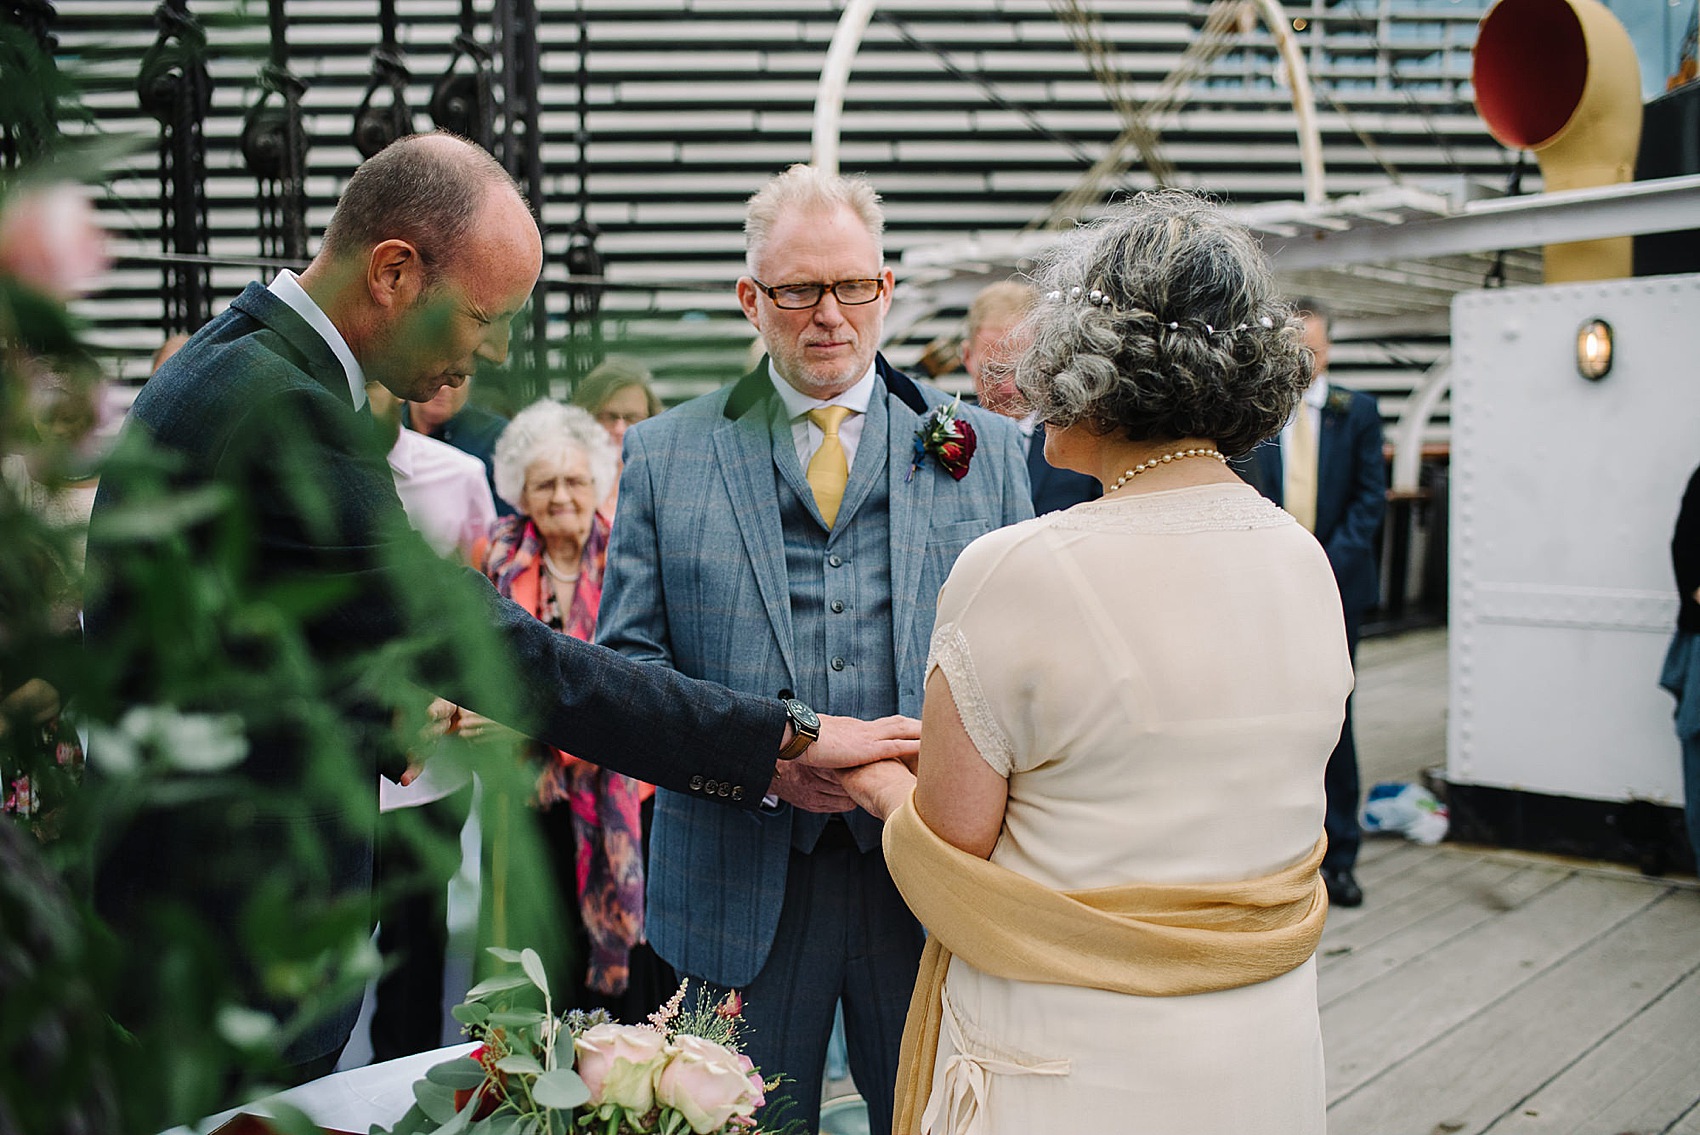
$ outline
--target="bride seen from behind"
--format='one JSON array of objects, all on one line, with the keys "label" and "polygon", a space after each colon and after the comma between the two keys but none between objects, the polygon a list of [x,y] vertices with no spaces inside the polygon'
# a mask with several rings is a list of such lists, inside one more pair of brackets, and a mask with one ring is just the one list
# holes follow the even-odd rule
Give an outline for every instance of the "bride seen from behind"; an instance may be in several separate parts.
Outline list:
[{"label": "bride seen from behind", "polygon": [[1324,551],[1307,531],[1234,475],[1224,462],[1280,430],[1312,376],[1301,330],[1250,234],[1194,195],[1147,193],[1069,236],[1040,272],[1033,345],[1017,365],[1017,385],[1047,427],[1047,459],[1103,482],[1105,497],[983,536],[963,552],[941,593],[928,670],[918,776],[889,761],[844,776],[858,803],[886,819],[885,850],[891,873],[930,935],[904,1038],[895,1129],[906,1135],[1009,1135],[1039,1131],[1149,1132],[1164,1135],[1323,1135],[1325,1099],[1313,955],[1327,909],[1322,881],[1323,769],[1339,734],[1352,677],[1338,592]]}]

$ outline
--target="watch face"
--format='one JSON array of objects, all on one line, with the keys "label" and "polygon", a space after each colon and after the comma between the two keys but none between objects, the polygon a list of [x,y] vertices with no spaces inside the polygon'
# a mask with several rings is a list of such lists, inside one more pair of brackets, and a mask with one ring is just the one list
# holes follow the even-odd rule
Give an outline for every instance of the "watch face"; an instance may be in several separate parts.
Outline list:
[{"label": "watch face", "polygon": [[792,717],[794,724],[800,729],[818,732],[820,723],[818,716],[809,706],[799,700],[793,699],[787,702],[787,707]]}]

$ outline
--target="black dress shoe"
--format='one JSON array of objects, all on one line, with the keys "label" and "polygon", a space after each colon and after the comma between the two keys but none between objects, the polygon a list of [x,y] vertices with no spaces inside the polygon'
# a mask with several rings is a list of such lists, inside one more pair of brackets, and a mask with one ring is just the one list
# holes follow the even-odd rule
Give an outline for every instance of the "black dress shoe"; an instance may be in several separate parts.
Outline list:
[{"label": "black dress shoe", "polygon": [[1321,873],[1329,896],[1331,905],[1346,908],[1354,908],[1362,905],[1363,893],[1350,869],[1341,869],[1337,870],[1323,869]]}]

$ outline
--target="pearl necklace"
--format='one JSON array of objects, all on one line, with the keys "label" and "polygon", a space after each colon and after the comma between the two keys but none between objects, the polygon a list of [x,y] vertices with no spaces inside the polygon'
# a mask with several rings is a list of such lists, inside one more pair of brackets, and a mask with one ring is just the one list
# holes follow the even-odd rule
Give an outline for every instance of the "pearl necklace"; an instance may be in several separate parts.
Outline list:
[{"label": "pearl necklace", "polygon": [[543,564],[547,572],[555,579],[562,582],[573,582],[577,580],[580,573],[576,571],[569,574],[559,569],[546,550],[542,556]]},{"label": "pearl necklace", "polygon": [[1210,447],[1197,447],[1173,452],[1160,455],[1125,471],[1106,491],[1106,495],[1118,490],[1134,477],[1159,465],[1191,457],[1212,457],[1226,464],[1228,459],[1217,449]]}]

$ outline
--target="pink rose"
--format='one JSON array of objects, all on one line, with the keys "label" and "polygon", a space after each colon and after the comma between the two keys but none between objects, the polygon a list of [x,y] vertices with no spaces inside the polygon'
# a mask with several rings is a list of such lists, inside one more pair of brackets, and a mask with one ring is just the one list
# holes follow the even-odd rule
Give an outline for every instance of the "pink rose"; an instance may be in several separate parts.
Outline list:
[{"label": "pink rose", "polygon": [[662,1105],[678,1111],[697,1135],[707,1135],[720,1130],[735,1119],[748,1119],[757,1107],[765,1104],[759,1079],[749,1072],[749,1062],[721,1045],[693,1036],[681,1035],[674,1038],[672,1058],[663,1069],[656,1082],[656,1098]]},{"label": "pink rose", "polygon": [[592,1027],[575,1039],[576,1070],[591,1093],[590,1101],[592,1105],[613,1104],[640,1115],[654,1107],[656,1074],[668,1058],[666,1038],[653,1028],[603,1023]]},{"label": "pink rose", "polygon": [[0,271],[47,295],[63,300],[85,293],[110,266],[104,235],[84,191],[69,182],[25,188],[12,194],[0,210]]}]

